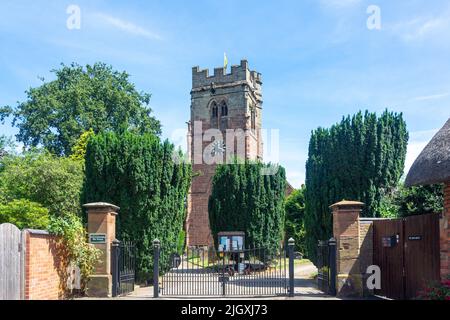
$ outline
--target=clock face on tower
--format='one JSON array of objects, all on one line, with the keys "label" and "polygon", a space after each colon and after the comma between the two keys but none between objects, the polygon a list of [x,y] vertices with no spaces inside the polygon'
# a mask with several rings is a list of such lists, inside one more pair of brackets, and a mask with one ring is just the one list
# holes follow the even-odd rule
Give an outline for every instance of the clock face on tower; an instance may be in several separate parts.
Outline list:
[{"label": "clock face on tower", "polygon": [[211,156],[213,157],[217,155],[222,154],[225,152],[226,148],[226,146],[223,140],[215,140],[212,145]]}]

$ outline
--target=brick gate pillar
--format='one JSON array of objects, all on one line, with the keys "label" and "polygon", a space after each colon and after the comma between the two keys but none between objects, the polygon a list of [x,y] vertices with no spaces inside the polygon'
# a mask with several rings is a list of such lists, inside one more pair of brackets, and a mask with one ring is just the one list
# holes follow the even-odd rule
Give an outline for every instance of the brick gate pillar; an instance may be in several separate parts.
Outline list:
[{"label": "brick gate pillar", "polygon": [[343,200],[330,206],[333,214],[333,234],[336,241],[336,246],[337,250],[336,257],[336,264],[337,268],[336,273],[336,290],[338,296],[363,296],[363,283],[362,274],[360,268],[359,258],[360,242],[360,232],[359,215],[364,204],[360,202]]},{"label": "brick gate pillar", "polygon": [[89,296],[100,297],[112,297],[112,291],[111,257],[111,246],[112,242],[116,237],[115,233],[116,229],[116,217],[119,207],[112,204],[101,202],[85,204],[82,206],[87,209],[89,242],[101,251],[100,261],[96,264],[94,273],[90,278],[88,284],[87,293]]},{"label": "brick gate pillar", "polygon": [[447,182],[444,187],[444,208],[442,218],[440,221],[440,265],[441,280],[443,281],[450,278],[450,224],[449,226],[450,219],[450,182]]}]

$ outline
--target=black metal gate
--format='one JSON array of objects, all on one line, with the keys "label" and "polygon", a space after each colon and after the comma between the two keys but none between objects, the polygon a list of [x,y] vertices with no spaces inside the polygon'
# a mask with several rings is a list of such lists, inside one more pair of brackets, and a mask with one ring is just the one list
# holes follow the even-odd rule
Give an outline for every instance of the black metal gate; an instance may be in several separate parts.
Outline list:
[{"label": "black metal gate", "polygon": [[121,242],[115,239],[112,244],[111,256],[112,276],[112,297],[127,294],[134,291],[135,279],[135,268],[136,250],[134,244],[131,242]]},{"label": "black metal gate", "polygon": [[333,237],[332,239],[318,242],[317,256],[317,260],[318,276],[317,275],[318,288],[325,293],[331,295],[336,295],[336,241]]},{"label": "black metal gate", "polygon": [[[290,254],[292,261],[292,272],[288,273],[289,259],[284,248],[281,248],[275,252],[271,252],[266,248],[251,248],[224,252],[220,252],[211,247],[189,247],[181,257],[175,253],[172,254],[169,268],[155,284],[160,287],[155,291],[155,297],[159,294],[166,296],[268,296],[287,295],[292,285],[292,296],[293,294],[293,284],[288,275],[292,273],[293,281],[293,254]],[[156,256],[160,256],[157,251]]]}]

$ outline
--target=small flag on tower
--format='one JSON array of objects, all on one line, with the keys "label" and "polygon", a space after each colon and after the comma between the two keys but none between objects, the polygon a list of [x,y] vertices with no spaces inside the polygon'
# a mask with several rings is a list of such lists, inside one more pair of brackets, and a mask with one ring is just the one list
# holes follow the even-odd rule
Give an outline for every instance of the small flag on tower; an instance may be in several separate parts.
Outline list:
[{"label": "small flag on tower", "polygon": [[225,51],[224,53],[224,69],[227,69],[228,61]]}]

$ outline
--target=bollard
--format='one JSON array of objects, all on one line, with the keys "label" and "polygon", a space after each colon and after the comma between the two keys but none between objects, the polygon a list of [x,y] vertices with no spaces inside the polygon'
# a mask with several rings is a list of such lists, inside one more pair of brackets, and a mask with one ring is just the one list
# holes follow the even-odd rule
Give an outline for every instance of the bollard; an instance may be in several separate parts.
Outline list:
[{"label": "bollard", "polygon": [[153,242],[154,255],[153,260],[154,258],[153,275],[153,281],[154,293],[153,297],[158,299],[159,295],[159,266],[160,246],[160,241],[156,238]]},{"label": "bollard", "polygon": [[289,264],[289,297],[294,297],[294,248],[295,242],[293,238],[288,239],[288,244]]},{"label": "bollard", "polygon": [[119,291],[119,285],[120,287],[119,280],[119,265],[120,245],[120,241],[116,239],[112,241],[111,246],[111,259],[112,263],[111,267],[112,273],[112,297],[116,297],[118,295]]},{"label": "bollard", "polygon": [[333,296],[336,296],[336,239],[332,237],[328,242],[329,250],[329,266],[330,270],[329,277],[329,294]]}]

